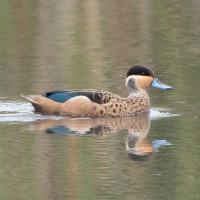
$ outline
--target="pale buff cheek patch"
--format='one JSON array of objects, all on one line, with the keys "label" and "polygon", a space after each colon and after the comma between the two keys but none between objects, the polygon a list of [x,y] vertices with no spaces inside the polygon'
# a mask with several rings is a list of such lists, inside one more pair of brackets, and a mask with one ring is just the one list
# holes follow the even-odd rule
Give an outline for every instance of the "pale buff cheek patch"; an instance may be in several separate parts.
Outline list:
[{"label": "pale buff cheek patch", "polygon": [[148,76],[150,77],[144,76],[135,76],[135,80],[137,87],[143,89],[147,89],[149,87],[153,80],[153,77]]}]

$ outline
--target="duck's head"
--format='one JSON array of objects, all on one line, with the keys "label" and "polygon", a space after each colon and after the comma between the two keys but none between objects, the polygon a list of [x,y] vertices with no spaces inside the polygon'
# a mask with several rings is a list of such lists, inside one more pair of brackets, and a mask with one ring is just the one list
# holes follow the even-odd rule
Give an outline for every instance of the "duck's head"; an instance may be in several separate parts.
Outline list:
[{"label": "duck's head", "polygon": [[129,69],[126,75],[126,86],[129,93],[130,94],[135,93],[139,91],[144,91],[150,86],[166,90],[173,90],[173,88],[160,82],[156,77],[154,73],[151,69],[148,68],[143,66],[137,65],[138,66],[134,66]]}]

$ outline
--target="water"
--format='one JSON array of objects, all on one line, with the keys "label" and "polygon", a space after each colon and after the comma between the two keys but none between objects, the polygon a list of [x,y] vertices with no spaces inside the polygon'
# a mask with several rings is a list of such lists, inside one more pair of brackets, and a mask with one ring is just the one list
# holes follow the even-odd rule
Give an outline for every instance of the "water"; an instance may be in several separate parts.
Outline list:
[{"label": "water", "polygon": [[[65,0],[56,2],[52,0],[20,1],[2,0],[0,10],[0,140],[0,199],[104,199],[193,199],[199,199],[200,176],[199,169],[200,110],[199,76],[200,72],[200,52],[199,37],[200,4],[198,0],[165,2],[157,1],[96,1],[92,0],[80,1]],[[86,118],[66,118],[55,116],[45,116],[34,113],[31,105],[19,96],[22,94],[40,94],[47,91],[83,88],[92,88],[111,91],[122,96],[127,96],[124,85],[124,80],[127,69],[136,64],[146,65],[153,69],[160,81],[173,87],[175,91],[163,91],[153,88],[148,89],[152,106],[150,114],[129,117],[92,119]]]}]

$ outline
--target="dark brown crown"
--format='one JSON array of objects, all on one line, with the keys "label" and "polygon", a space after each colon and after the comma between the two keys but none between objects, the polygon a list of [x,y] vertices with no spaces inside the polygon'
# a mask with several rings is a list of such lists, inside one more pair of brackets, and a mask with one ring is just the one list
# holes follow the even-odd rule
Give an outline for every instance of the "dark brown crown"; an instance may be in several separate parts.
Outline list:
[{"label": "dark brown crown", "polygon": [[156,77],[155,76],[154,72],[150,69],[146,67],[138,65],[131,67],[128,71],[126,75],[126,77],[133,75],[137,75],[148,76]]}]

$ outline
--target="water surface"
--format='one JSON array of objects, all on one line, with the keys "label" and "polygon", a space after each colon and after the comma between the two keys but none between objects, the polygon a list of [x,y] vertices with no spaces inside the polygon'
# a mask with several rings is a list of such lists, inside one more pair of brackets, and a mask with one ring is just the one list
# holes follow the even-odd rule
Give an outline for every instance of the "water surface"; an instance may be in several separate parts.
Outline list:
[{"label": "water surface", "polygon": [[[0,163],[0,199],[116,199],[199,199],[200,175],[199,171],[200,107],[199,77],[200,73],[200,37],[199,33],[200,5],[199,0],[163,2],[150,0],[146,1],[103,1],[88,0],[84,1],[60,0],[56,1],[50,0],[22,1],[2,0],[0,10]],[[34,113],[30,104],[20,97],[20,94],[40,94],[46,91],[91,88],[110,91],[125,97],[127,93],[124,85],[126,72],[129,67],[137,64],[146,65],[153,69],[160,81],[173,87],[175,91],[163,91],[153,88],[148,89],[151,100],[152,107],[150,115],[142,115],[129,117],[92,119],[86,118],[65,118],[58,116],[45,116]]]}]

